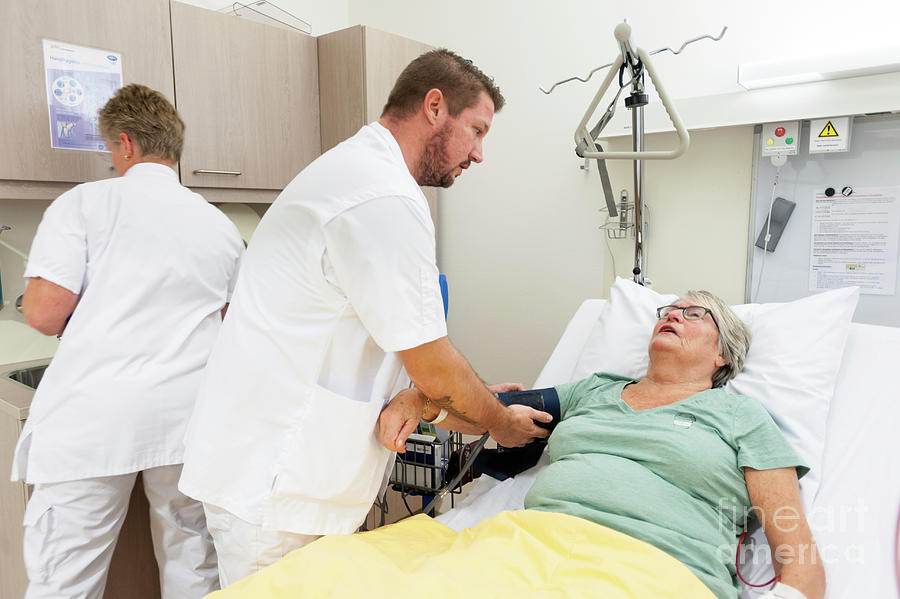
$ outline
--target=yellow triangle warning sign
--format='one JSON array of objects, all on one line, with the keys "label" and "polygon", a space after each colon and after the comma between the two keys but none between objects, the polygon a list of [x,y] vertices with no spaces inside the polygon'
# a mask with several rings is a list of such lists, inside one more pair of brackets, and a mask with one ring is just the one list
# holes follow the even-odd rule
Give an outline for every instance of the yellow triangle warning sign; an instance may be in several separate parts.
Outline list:
[{"label": "yellow triangle warning sign", "polygon": [[833,122],[829,120],[826,125],[817,137],[821,137],[819,138],[826,137],[839,137],[839,134],[832,123]]}]

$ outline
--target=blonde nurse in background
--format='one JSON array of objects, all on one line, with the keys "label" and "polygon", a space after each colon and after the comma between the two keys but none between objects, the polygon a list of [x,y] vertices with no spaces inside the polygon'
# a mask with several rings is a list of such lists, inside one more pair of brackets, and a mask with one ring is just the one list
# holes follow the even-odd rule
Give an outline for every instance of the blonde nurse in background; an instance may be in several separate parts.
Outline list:
[{"label": "blonde nurse in background", "polygon": [[200,384],[201,376],[231,294],[244,248],[234,224],[201,197],[180,185],[173,167],[182,152],[184,125],[174,108],[159,92],[134,84],[121,88],[100,112],[99,129],[109,148],[118,178],[83,184],[60,196],[45,212],[33,243],[25,276],[29,278],[22,307],[28,323],[48,336],[65,332],[58,350],[35,395],[28,420],[17,447],[12,477],[36,485],[26,510],[24,553],[29,581],[26,598],[99,598],[103,595],[108,567],[136,477],[140,471],[149,504],[152,536],[164,598],[196,598],[218,588],[217,563],[201,505],[179,492],[184,430]]}]

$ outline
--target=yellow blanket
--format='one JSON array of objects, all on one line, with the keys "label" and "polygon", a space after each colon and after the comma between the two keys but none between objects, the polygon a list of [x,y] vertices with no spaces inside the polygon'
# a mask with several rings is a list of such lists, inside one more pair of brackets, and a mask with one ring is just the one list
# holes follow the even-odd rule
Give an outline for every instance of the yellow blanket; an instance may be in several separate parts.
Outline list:
[{"label": "yellow blanket", "polygon": [[367,533],[328,536],[290,554],[268,568],[208,597],[218,599],[380,598],[429,597],[469,599],[493,597],[528,598],[592,598],[715,599],[711,592],[680,562],[651,545],[605,527],[574,516],[531,510],[504,512],[458,534],[423,514]]}]

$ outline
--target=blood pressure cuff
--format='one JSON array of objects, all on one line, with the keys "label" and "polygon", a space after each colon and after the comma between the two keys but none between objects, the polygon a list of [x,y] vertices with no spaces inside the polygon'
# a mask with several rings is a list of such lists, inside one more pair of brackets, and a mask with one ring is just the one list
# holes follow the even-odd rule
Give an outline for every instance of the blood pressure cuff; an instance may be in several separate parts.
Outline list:
[{"label": "blood pressure cuff", "polygon": [[559,420],[560,416],[560,406],[558,394],[555,388],[551,387],[549,388],[509,392],[497,394],[500,401],[506,405],[520,404],[528,406],[540,411],[548,412],[553,418],[550,423],[534,422],[539,426],[546,429],[551,430],[555,427]]},{"label": "blood pressure cuff", "polygon": [[[536,439],[522,447],[510,448],[499,446],[495,449],[485,449],[480,452],[475,461],[475,469],[494,478],[501,480],[514,476],[535,465],[538,461],[547,443],[546,439]],[[552,431],[560,419],[560,407],[558,395],[555,388],[540,389],[502,393],[498,394],[498,398],[506,405],[521,404],[549,413],[553,418],[550,423],[535,422],[538,426]]]}]

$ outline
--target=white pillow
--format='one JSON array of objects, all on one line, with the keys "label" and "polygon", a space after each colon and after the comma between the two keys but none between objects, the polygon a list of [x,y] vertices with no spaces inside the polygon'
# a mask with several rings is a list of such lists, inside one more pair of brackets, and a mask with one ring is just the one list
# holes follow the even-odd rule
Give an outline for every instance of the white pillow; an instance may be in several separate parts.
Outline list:
[{"label": "white pillow", "polygon": [[[829,291],[783,304],[749,304],[732,307],[752,331],[752,340],[743,371],[726,385],[728,391],[756,398],[765,406],[788,440],[811,470],[801,481],[804,503],[808,510],[819,485],[828,411],[850,324],[859,296],[857,287]],[[645,375],[649,360],[647,351],[656,319],[656,307],[674,303],[678,296],[661,294],[626,279],[617,278],[610,291],[609,299],[599,317],[576,365],[573,381],[600,371],[640,378]]]}]

